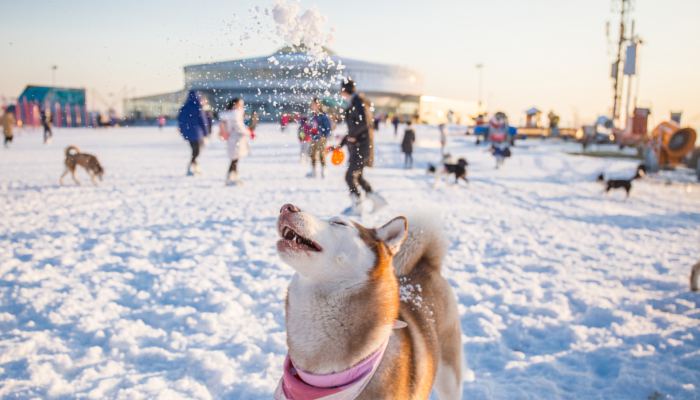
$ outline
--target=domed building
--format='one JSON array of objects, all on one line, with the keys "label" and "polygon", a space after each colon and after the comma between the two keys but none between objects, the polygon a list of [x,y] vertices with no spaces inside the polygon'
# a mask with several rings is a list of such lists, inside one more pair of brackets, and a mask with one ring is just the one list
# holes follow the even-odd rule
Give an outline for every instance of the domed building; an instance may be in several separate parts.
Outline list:
[{"label": "domed building", "polygon": [[305,112],[312,97],[319,97],[328,105],[339,105],[339,88],[342,77],[350,77],[356,82],[358,91],[363,92],[373,104],[376,112],[409,115],[417,114],[423,87],[422,75],[405,67],[375,63],[341,57],[326,49],[325,56],[319,59],[311,55],[302,47],[286,47],[267,57],[259,57],[184,66],[185,86],[183,90],[171,93],[129,99],[125,101],[125,114],[132,119],[152,119],[162,115],[174,118],[188,90],[196,90],[205,97],[214,111],[223,109],[226,102],[233,97],[243,97],[249,111],[257,111],[263,120],[276,120],[281,113]]}]

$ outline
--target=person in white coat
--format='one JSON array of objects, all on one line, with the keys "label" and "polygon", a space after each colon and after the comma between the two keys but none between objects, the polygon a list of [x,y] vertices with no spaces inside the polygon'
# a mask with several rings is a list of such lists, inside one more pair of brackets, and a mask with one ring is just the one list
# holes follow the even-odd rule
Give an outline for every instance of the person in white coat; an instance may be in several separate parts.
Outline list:
[{"label": "person in white coat", "polygon": [[230,161],[231,160],[227,175],[226,182],[227,185],[232,185],[240,182],[238,175],[238,161],[242,158],[248,155],[250,131],[245,124],[244,117],[244,101],[240,98],[235,98],[228,102],[225,111],[221,112],[219,116],[220,122],[220,136],[227,141],[227,150]]}]

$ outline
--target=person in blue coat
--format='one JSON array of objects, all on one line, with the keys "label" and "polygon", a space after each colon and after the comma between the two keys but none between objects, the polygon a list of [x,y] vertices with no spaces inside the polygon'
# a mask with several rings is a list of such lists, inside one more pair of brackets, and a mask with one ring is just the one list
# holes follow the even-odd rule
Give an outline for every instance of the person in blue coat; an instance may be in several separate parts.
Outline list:
[{"label": "person in blue coat", "polygon": [[185,102],[178,112],[178,124],[180,132],[183,138],[189,142],[192,151],[191,160],[188,168],[187,175],[190,176],[201,172],[198,166],[197,161],[205,137],[209,135],[209,129],[208,122],[199,97],[195,91],[190,91]]}]

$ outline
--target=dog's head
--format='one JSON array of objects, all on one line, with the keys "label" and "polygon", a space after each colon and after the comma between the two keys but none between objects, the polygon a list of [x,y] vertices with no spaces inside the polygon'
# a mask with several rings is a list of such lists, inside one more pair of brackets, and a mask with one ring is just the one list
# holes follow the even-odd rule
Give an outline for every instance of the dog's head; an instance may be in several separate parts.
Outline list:
[{"label": "dog's head", "polygon": [[602,173],[598,175],[597,180],[597,181],[602,182],[605,180],[604,175],[603,173]]},{"label": "dog's head", "polygon": [[99,165],[98,165],[95,173],[97,177],[98,177],[100,181],[103,181],[104,169]]},{"label": "dog's head", "polygon": [[368,228],[341,217],[335,217],[325,220],[302,211],[294,205],[286,204],[281,209],[277,225],[280,239],[277,243],[277,250],[283,260],[305,278],[317,282],[365,282],[372,271],[379,263],[379,258],[387,259],[397,253],[407,234],[407,221],[405,217],[397,217],[378,228]]},{"label": "dog's head", "polygon": [[646,166],[643,164],[639,164],[636,171],[636,175],[635,178],[640,178],[645,176],[647,171]]},{"label": "dog's head", "polygon": [[464,158],[459,158],[457,164],[458,165],[462,167],[464,167],[468,166],[468,163],[466,159]]}]

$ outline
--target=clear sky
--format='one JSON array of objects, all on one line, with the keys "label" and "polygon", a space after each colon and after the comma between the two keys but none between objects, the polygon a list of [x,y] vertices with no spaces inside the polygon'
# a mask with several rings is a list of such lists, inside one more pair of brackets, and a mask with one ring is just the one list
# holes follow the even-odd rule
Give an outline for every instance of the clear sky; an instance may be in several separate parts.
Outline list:
[{"label": "clear sky", "polygon": [[[484,96],[490,110],[503,109],[518,123],[523,110],[534,105],[544,110],[557,109],[565,123],[586,122],[611,108],[611,82],[608,78],[613,49],[605,35],[606,21],[617,24],[611,0],[528,0],[392,1],[360,0],[346,1],[304,0],[301,7],[315,7],[326,16],[336,35],[331,48],[343,56],[379,62],[400,64],[417,70],[424,74],[426,94],[472,100],[477,99],[477,63],[484,62]],[[250,31],[250,39],[240,40],[245,30],[254,25],[249,10],[252,6],[271,6],[274,1],[150,0],[93,1],[83,0],[41,1],[0,0],[0,96],[16,97],[27,83],[51,84],[51,65],[57,65],[56,80],[57,85],[87,87],[90,105],[101,107],[120,102],[124,96],[145,95],[177,90],[183,87],[182,67],[187,64],[269,54],[279,45]],[[652,122],[667,118],[669,110],[684,110],[684,122],[700,126],[700,0],[634,0],[636,29],[644,41],[639,60],[640,81],[639,104],[652,107]]]}]

